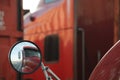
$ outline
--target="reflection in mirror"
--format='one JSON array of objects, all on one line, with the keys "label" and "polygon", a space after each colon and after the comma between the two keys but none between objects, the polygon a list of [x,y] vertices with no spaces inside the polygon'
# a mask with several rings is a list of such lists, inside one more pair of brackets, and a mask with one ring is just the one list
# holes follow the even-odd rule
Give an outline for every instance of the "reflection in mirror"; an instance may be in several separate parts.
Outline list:
[{"label": "reflection in mirror", "polygon": [[11,50],[9,56],[9,57],[11,64],[15,70],[16,70],[21,73],[30,73],[36,70],[39,66],[41,62],[41,55],[39,47],[32,42],[28,41],[22,41],[17,43],[11,48]]}]

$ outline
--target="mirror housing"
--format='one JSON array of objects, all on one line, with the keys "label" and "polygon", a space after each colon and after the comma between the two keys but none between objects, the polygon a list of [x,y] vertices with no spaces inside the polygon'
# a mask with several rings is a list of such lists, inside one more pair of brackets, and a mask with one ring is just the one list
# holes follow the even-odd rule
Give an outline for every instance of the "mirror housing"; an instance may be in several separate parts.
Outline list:
[{"label": "mirror housing", "polygon": [[34,43],[30,41],[24,40],[22,41],[20,41],[14,44],[10,50],[9,54],[9,58],[11,66],[18,72],[23,73],[31,73],[38,69],[41,64],[42,56],[41,57],[41,52],[38,46]]}]

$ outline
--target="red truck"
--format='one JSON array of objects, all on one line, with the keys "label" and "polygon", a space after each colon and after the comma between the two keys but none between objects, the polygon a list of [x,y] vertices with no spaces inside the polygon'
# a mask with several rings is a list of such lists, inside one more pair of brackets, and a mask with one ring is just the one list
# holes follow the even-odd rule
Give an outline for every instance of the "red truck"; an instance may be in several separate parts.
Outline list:
[{"label": "red truck", "polygon": [[[91,0],[93,1],[85,0],[51,0],[49,3],[49,0],[42,0],[39,4],[37,9],[35,12],[31,13],[30,12],[24,16],[24,40],[29,40],[35,42],[41,49],[43,57],[44,64],[50,66],[55,73],[63,80],[88,80],[89,77],[96,65],[99,61],[101,58],[107,51],[118,39],[118,34],[117,17],[117,9],[118,11],[117,4],[117,0],[113,1],[114,0]],[[37,71],[31,75],[25,75],[24,78],[26,79],[29,77],[34,80],[36,80],[40,77],[41,79],[45,79],[39,75],[38,73],[41,73],[41,70]]]}]

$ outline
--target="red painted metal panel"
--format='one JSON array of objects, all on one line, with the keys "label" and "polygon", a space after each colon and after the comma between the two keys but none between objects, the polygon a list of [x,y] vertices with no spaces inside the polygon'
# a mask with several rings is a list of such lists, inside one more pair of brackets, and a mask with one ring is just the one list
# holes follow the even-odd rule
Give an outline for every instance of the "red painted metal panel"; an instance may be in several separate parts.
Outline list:
[{"label": "red painted metal panel", "polygon": [[22,32],[21,32],[17,30],[17,26],[19,25],[17,21],[18,19],[17,8],[18,8],[17,4],[17,0],[0,0],[0,80],[16,80],[17,78],[16,73],[12,68],[10,65],[8,58],[8,54],[11,47],[16,41],[18,41],[19,38],[22,38]]}]

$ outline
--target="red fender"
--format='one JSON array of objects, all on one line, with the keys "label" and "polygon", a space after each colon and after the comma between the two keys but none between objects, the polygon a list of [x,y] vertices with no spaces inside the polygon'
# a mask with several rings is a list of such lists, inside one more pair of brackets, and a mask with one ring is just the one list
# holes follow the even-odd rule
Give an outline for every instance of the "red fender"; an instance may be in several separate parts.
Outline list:
[{"label": "red fender", "polygon": [[93,71],[89,79],[90,80],[119,80],[120,78],[120,41],[116,42],[118,43],[114,43],[116,44],[112,46],[103,57],[97,65]]}]

